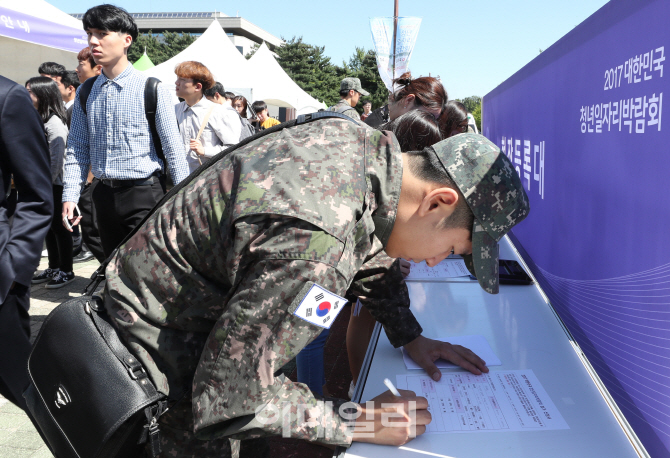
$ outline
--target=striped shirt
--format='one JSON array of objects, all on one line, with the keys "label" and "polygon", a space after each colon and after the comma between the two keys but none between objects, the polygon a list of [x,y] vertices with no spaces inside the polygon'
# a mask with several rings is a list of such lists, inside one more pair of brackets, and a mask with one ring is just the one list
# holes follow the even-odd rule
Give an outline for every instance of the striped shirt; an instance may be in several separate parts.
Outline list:
[{"label": "striped shirt", "polygon": [[[110,81],[102,72],[93,85],[87,103],[87,114],[83,112],[79,100],[79,89],[75,99],[70,132],[68,139],[64,176],[63,202],[78,202],[80,189],[86,178],[90,166],[94,176],[100,179],[118,179],[122,180],[146,178],[163,168],[162,161],[157,157],[144,107],[144,89],[148,77],[129,65],[119,76]],[[176,185],[189,175],[183,144],[178,129],[170,90],[161,84],[158,89],[158,97],[156,115],[156,126],[173,181]]]}]

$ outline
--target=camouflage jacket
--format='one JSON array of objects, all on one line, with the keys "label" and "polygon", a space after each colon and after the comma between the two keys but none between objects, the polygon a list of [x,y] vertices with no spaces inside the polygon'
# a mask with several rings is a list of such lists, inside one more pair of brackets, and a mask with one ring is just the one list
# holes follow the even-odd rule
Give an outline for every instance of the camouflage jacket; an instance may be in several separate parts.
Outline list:
[{"label": "camouflage jacket", "polygon": [[329,107],[327,111],[332,111],[340,113],[350,117],[355,120],[360,120],[360,116],[358,112],[350,105],[348,101],[341,99],[338,103],[330,107]]},{"label": "camouflage jacket", "polygon": [[[341,297],[347,293],[362,296],[374,316],[392,330],[399,329],[395,343],[406,343],[422,332],[408,308],[407,290],[398,269],[392,268],[386,281],[379,265],[393,261],[376,256],[387,241],[395,220],[402,176],[402,161],[398,144],[393,135],[347,121],[329,118],[269,134],[217,160],[163,204],[119,251],[106,270],[105,305],[127,343],[144,364],[159,390],[174,397],[191,390],[196,433],[203,439],[222,437],[241,438],[267,434],[287,434],[296,438],[342,445],[351,443],[352,430],[337,411],[343,400],[332,400],[333,404],[320,404],[307,387],[272,375],[320,333],[323,329],[293,314],[314,283]],[[253,414],[264,406],[288,407],[292,419],[268,424]],[[369,276],[358,273],[364,262],[368,262]],[[385,299],[394,301],[387,308]]]}]

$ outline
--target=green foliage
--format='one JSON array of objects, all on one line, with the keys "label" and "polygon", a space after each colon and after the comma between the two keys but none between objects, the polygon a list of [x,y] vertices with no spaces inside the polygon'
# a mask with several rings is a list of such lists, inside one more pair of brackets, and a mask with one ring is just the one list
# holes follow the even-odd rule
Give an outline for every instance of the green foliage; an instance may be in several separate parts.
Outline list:
[{"label": "green foliage", "polygon": [[249,52],[244,56],[247,60],[251,58],[260,47],[261,45],[257,43],[255,43],[251,48]]},{"label": "green foliage", "polygon": [[470,96],[458,101],[460,101],[465,107],[468,112],[472,114],[475,119],[478,130],[481,132],[481,97],[477,96]]},{"label": "green foliage", "polygon": [[143,54],[145,49],[152,62],[157,65],[173,57],[185,49],[195,41],[196,37],[188,33],[165,32],[160,39],[150,31],[147,33],[141,33],[135,43],[133,43],[128,52],[128,57],[131,63],[137,61]]},{"label": "green foliage", "polygon": [[378,72],[376,58],[374,50],[367,51],[363,48],[356,47],[356,49],[349,61],[349,65],[343,65],[346,76],[356,77],[360,79],[362,88],[369,92],[370,96],[362,98],[357,107],[358,111],[362,114],[362,106],[364,102],[371,101],[373,110],[386,104],[388,100],[388,90],[385,85]]},{"label": "green foliage", "polygon": [[284,70],[299,86],[313,97],[329,106],[335,104],[339,99],[339,86],[341,78],[341,74],[338,67],[332,64],[330,58],[324,55],[324,48],[304,43],[301,37],[294,37],[289,40],[285,40],[285,44],[275,49],[277,60]]},{"label": "green foliage", "polygon": [[[373,109],[386,103],[388,93],[377,71],[376,60],[374,52],[357,47],[348,64],[343,62],[342,66],[335,65],[324,53],[325,48],[305,43],[301,37],[294,37],[289,40],[285,40],[285,44],[274,50],[278,62],[286,73],[304,90],[313,97],[331,107],[340,100],[339,91],[341,80],[346,77],[359,77],[362,87],[370,93],[370,97],[363,98],[357,108],[361,113],[363,102],[370,100],[373,104]],[[257,45],[245,56],[248,60],[255,53],[259,46]]]},{"label": "green foliage", "polygon": [[482,129],[481,128],[481,104],[475,108],[475,109],[472,113],[472,114],[475,119],[478,131],[481,133]]}]

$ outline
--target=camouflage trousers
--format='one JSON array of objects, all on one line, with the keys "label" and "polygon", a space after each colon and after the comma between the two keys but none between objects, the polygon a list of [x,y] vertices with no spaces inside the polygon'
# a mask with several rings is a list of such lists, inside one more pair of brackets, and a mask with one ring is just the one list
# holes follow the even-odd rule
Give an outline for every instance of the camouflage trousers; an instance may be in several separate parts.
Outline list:
[{"label": "camouflage trousers", "polygon": [[[194,426],[191,403],[191,396],[187,395],[173,406],[159,419],[161,447],[160,458],[206,458],[210,457],[225,458],[262,458],[269,455],[269,446],[265,438],[246,440],[242,441],[227,438],[205,441],[197,439],[194,433]],[[146,456],[150,457],[151,453],[147,447]]]}]

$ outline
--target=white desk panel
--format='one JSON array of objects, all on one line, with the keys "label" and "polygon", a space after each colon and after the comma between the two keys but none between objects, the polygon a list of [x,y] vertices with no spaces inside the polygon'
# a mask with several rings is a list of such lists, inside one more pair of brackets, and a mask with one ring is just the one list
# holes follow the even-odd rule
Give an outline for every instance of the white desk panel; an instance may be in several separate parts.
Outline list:
[{"label": "white desk panel", "polygon": [[[514,457],[519,458],[638,457],[637,453],[582,363],[571,342],[552,310],[535,286],[501,285],[499,295],[489,295],[473,282],[408,282],[413,311],[424,330],[424,336],[433,338],[477,334],[484,335],[503,364],[490,371],[532,369],[569,426],[569,430],[509,432],[477,432],[422,435],[400,448],[354,443],[345,456],[349,458],[426,458],[432,456],[462,458]],[[394,381],[397,374],[420,373],[406,370],[400,351],[393,348],[382,330],[375,350],[361,399],[366,401],[386,390],[382,380],[387,377]],[[505,238],[501,243],[501,258],[517,259]]]}]

